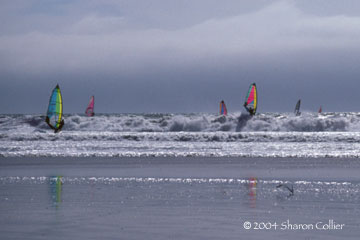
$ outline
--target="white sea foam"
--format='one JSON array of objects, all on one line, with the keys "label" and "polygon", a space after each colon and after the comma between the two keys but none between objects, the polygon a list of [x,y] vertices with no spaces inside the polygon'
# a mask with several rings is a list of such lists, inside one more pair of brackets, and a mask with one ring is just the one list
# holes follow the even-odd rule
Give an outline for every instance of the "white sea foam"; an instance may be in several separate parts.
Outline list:
[{"label": "white sea foam", "polygon": [[[328,113],[324,114],[304,113],[298,117],[291,113],[278,114],[274,113],[263,114],[259,114],[251,118],[240,113],[234,113],[222,118],[216,114],[120,114],[98,115],[94,117],[88,117],[81,115],[65,115],[65,123],[63,131],[75,131],[140,132],[213,132],[220,131],[224,132],[257,131],[290,132],[311,132],[360,131],[360,113]],[[0,134],[8,131],[15,132],[39,132],[48,131],[48,127],[44,121],[44,117],[37,115],[0,115]]]},{"label": "white sea foam", "polygon": [[63,183],[75,183],[88,184],[93,182],[102,183],[132,182],[155,183],[198,183],[200,184],[205,183],[228,184],[257,184],[270,185],[287,184],[291,184],[299,186],[310,186],[310,185],[318,187],[321,185],[336,186],[347,186],[351,187],[360,188],[360,183],[342,182],[334,181],[330,182],[326,181],[311,181],[299,180],[294,182],[281,180],[277,179],[270,180],[254,179],[232,178],[190,178],[178,177],[174,178],[170,177],[94,177],[73,177],[51,176],[50,177],[44,176],[8,176],[4,177],[0,177],[0,182],[5,183],[17,183],[22,182],[38,184],[43,184],[52,181],[59,180]]},{"label": "white sea foam", "polygon": [[252,118],[239,114],[231,114],[225,118],[214,114],[134,114],[100,115],[93,117],[88,117],[80,115],[66,115],[64,128],[62,132],[55,134],[50,130],[41,116],[27,115],[0,115],[0,156],[6,157],[19,156],[39,156],[50,157],[54,156],[89,157],[122,157],[171,156],[178,157],[182,156],[251,157],[360,157],[360,113],[335,113],[319,114],[305,113],[299,117],[289,114],[259,114]]}]

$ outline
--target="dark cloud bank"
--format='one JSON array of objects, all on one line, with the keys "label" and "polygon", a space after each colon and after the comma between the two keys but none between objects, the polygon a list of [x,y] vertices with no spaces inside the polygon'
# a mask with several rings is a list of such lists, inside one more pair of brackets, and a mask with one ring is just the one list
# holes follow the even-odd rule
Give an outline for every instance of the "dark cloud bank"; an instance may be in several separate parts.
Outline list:
[{"label": "dark cloud bank", "polygon": [[91,95],[95,94],[97,111],[106,113],[139,112],[218,112],[218,103],[222,98],[227,102],[229,111],[241,111],[246,90],[250,83],[256,82],[259,88],[259,112],[292,111],[298,98],[302,98],[304,110],[315,111],[322,104],[324,111],[360,111],[356,103],[360,101],[358,76],[360,71],[357,66],[360,59],[360,16],[356,15],[357,2],[346,1],[341,6],[335,1],[312,1],[308,4],[298,1],[231,1],[226,4],[215,1],[196,1],[176,1],[177,6],[166,1],[51,1],[8,1],[2,3],[0,41],[0,113],[42,113],[46,111],[47,103],[52,88],[59,83],[63,93],[65,113],[82,113]]}]

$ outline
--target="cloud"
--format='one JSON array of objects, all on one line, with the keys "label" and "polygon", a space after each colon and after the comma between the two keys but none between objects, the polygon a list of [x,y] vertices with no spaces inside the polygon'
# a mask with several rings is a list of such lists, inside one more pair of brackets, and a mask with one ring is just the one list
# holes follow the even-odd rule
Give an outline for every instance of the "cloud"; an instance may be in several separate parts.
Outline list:
[{"label": "cloud", "polygon": [[[261,109],[289,110],[297,99],[305,95],[314,102],[327,99],[328,105],[335,106],[342,110],[348,103],[357,101],[358,77],[360,71],[356,63],[360,61],[359,37],[360,17],[340,12],[329,14],[318,14],[307,10],[296,1],[233,1],[227,5],[215,1],[207,0],[205,5],[203,1],[179,1],[176,6],[162,1],[120,1],[65,1],[56,2],[61,7],[47,6],[31,0],[25,4],[14,7],[8,4],[5,9],[0,8],[0,19],[6,20],[0,23],[0,81],[0,108],[20,112],[22,107],[30,111],[48,98],[47,93],[57,82],[61,83],[65,98],[72,103],[67,105],[67,111],[78,111],[76,104],[80,98],[88,100],[88,94],[97,94],[102,111],[112,111],[116,109],[127,111],[208,111],[221,97],[238,108],[240,92],[247,88],[250,82],[257,81],[261,97]],[[14,93],[31,92],[34,96],[30,98],[27,107],[21,102],[12,110],[13,106],[7,106],[6,102],[16,103],[20,98]],[[348,91],[346,99],[333,100],[338,91]],[[277,104],[297,96],[293,103]],[[324,89],[319,93],[318,88]]]},{"label": "cloud", "polygon": [[314,52],[330,50],[359,50],[358,40],[360,36],[360,18],[342,15],[336,16],[318,16],[305,14],[289,1],[278,1],[255,12],[233,16],[207,20],[189,27],[175,30],[157,29],[131,29],[131,25],[125,17],[87,15],[70,25],[60,28],[58,32],[35,31],[30,33],[0,36],[0,59],[2,67],[2,71],[7,70],[31,72],[35,73],[57,71],[107,71],[133,74],[141,70],[145,64],[160,68],[168,67],[175,68],[192,66],[197,64],[206,66],[218,63],[210,59],[236,59],[250,62],[260,58],[266,58],[273,62],[273,56],[282,57],[302,51]]},{"label": "cloud", "polygon": [[87,16],[83,18],[79,21],[75,23],[66,30],[66,33],[70,34],[83,35],[94,35],[111,34],[120,33],[127,25],[126,21],[124,17],[112,17],[114,16],[107,17],[103,17],[95,15],[90,15],[92,16]]}]

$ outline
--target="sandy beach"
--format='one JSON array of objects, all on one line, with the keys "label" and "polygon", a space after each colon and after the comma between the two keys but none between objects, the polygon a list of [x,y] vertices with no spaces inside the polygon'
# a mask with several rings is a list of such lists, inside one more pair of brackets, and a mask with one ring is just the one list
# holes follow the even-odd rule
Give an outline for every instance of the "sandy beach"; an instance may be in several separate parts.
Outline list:
[{"label": "sandy beach", "polygon": [[[0,163],[0,215],[0,239],[175,239],[337,239],[344,238],[357,240],[359,233],[359,203],[360,179],[358,175],[360,164],[357,159],[321,158],[317,159],[295,158],[1,158]],[[293,195],[284,187],[277,188],[281,183],[294,189]]]}]

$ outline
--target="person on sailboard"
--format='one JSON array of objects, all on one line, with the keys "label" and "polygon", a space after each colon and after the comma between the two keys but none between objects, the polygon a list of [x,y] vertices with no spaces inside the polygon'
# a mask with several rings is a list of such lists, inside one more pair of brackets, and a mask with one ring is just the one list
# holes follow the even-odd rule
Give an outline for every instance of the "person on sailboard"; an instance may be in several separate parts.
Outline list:
[{"label": "person on sailboard", "polygon": [[254,84],[253,82],[250,86],[246,97],[245,100],[244,106],[247,111],[248,111],[250,116],[254,116],[256,112],[257,108],[257,90],[255,82]]},{"label": "person on sailboard", "polygon": [[248,105],[245,101],[244,106],[251,116],[254,116],[255,114],[254,109],[251,107],[247,107],[247,105]]},{"label": "person on sailboard", "polygon": [[64,124],[64,119],[61,120],[59,124],[59,127],[57,128],[53,127],[50,123],[50,120],[48,116],[46,116],[46,122],[50,128],[54,130],[54,133],[56,133],[60,131],[61,131],[62,128]]},{"label": "person on sailboard", "polygon": [[53,132],[56,133],[60,131],[61,131],[62,128],[64,124],[64,119],[62,119],[60,123],[58,128]]}]

